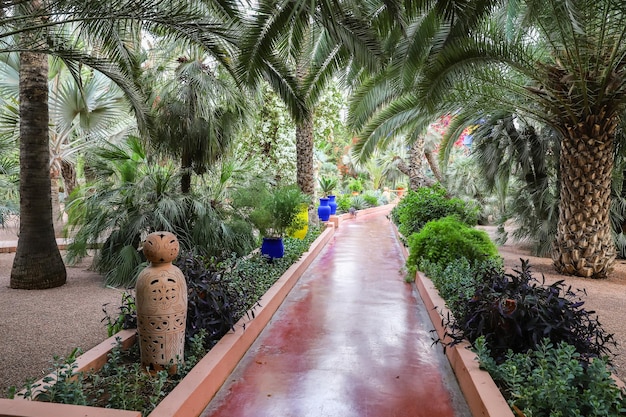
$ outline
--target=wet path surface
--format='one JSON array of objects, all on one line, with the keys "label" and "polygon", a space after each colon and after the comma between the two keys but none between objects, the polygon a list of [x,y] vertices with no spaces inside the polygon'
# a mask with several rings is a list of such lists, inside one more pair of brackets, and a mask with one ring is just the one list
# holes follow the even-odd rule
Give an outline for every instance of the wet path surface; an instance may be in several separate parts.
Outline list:
[{"label": "wet path surface", "polygon": [[430,331],[432,327],[420,298],[412,286],[404,282],[404,258],[390,222],[383,213],[360,216],[356,219],[342,222],[334,237],[301,278],[270,322],[202,415],[208,417],[442,417],[471,417],[440,346],[432,346]]}]

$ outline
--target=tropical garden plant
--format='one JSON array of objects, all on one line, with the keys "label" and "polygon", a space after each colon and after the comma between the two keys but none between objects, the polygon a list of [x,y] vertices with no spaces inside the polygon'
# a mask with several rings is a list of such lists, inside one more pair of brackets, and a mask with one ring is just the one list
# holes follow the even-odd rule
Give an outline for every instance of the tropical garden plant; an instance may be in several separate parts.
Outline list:
[{"label": "tropical garden plant", "polygon": [[67,206],[69,230],[75,235],[68,249],[68,260],[72,261],[87,255],[89,248],[95,247],[97,252],[94,262],[95,269],[104,274],[107,284],[117,286],[132,286],[144,261],[138,249],[143,237],[149,233],[159,230],[171,231],[177,235],[182,249],[220,258],[228,258],[232,252],[241,255],[247,253],[254,245],[252,230],[247,223],[228,212],[226,207],[215,206],[210,197],[199,194],[184,194],[179,191],[179,172],[171,163],[161,165],[153,162],[138,138],[130,137],[126,144],[106,146],[94,152],[89,160],[89,165],[97,181],[78,188]]},{"label": "tropical garden plant", "polygon": [[328,196],[333,194],[333,192],[337,186],[337,181],[335,178],[329,177],[322,177],[318,178],[318,183],[322,192],[323,196],[324,197],[328,197]]},{"label": "tropical garden plant", "polygon": [[259,232],[261,237],[278,238],[285,237],[289,229],[297,230],[304,226],[307,221],[297,215],[304,205],[308,205],[309,197],[299,190],[297,186],[291,185],[279,187],[268,187],[264,181],[257,181],[247,188],[239,190],[233,197],[233,207],[243,217],[247,218]]},{"label": "tropical garden plant", "polygon": [[405,196],[392,211],[391,216],[394,221],[398,226],[400,233],[406,238],[419,231],[430,221],[449,216],[455,216],[462,222],[470,226],[476,225],[477,221],[477,208],[457,198],[449,198],[446,191],[440,184],[436,184],[432,187],[422,187],[415,191],[411,190]]}]

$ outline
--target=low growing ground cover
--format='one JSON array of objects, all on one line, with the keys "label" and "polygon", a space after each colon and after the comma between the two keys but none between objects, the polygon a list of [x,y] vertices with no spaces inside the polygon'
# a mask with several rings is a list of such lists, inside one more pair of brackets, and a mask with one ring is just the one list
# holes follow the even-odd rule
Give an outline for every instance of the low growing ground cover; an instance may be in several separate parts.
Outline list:
[{"label": "low growing ground cover", "polygon": [[[254,317],[254,307],[260,298],[309,247],[321,233],[321,228],[311,228],[303,240],[285,238],[285,258],[269,260],[257,252],[242,258],[234,257],[215,265],[210,259],[188,253],[182,254],[176,262],[183,272],[187,280],[189,297],[185,353],[185,363],[177,366],[175,374],[171,375],[164,371],[151,375],[141,370],[138,344],[125,351],[119,345],[111,351],[106,365],[97,373],[85,374],[75,372],[77,351],[65,359],[54,358],[51,371],[56,375],[57,382],[53,384],[53,378],[48,378],[41,387],[28,380],[21,395],[30,399],[36,389],[43,388],[47,391],[35,399],[42,401],[85,405],[141,411],[145,415],[149,414],[154,408],[216,343],[220,338],[234,327],[238,320],[246,315]],[[107,313],[104,321],[112,334],[124,328],[132,328],[136,321],[134,298],[126,293],[119,311]],[[8,398],[15,398],[17,388],[12,387]]]}]

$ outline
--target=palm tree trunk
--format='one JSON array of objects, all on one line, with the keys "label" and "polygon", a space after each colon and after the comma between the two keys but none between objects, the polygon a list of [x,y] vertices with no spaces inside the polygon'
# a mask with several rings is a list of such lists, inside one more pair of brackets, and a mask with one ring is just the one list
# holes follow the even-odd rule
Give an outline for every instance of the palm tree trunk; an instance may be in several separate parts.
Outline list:
[{"label": "palm tree trunk", "polygon": [[308,195],[313,196],[315,188],[314,177],[313,148],[313,117],[309,116],[296,126],[297,173],[297,183],[302,192]]},{"label": "palm tree trunk", "polygon": [[49,171],[48,92],[48,64],[46,55],[24,52],[20,56],[20,228],[17,249],[11,273],[10,287],[22,289],[42,289],[60,286],[66,282],[66,269],[55,239],[52,214],[50,169]]},{"label": "palm tree trunk", "polygon": [[560,165],[561,178],[559,218],[552,256],[556,270],[561,273],[594,278],[605,278],[612,268],[616,255],[616,251],[612,235],[610,217],[610,199],[613,164],[615,120],[599,115],[590,115],[584,122],[568,127],[561,144]]},{"label": "palm tree trunk", "polygon": [[64,160],[61,160],[61,173],[63,178],[64,184],[64,190],[66,197],[69,197],[77,185],[76,170],[74,164]]},{"label": "palm tree trunk", "polygon": [[443,176],[439,167],[436,156],[430,151],[424,151],[424,155],[435,178],[438,182],[443,183],[444,181]]}]

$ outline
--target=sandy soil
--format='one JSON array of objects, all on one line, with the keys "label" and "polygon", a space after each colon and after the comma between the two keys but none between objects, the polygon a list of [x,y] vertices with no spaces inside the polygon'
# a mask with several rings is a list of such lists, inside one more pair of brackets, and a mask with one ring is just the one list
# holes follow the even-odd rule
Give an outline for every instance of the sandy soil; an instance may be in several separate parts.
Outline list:
[{"label": "sandy soil", "polygon": [[[53,356],[66,356],[76,347],[88,350],[106,338],[106,329],[101,321],[104,316],[102,309],[102,304],[111,303],[113,311],[121,300],[122,290],[103,287],[101,276],[89,270],[90,258],[78,265],[68,268],[68,283],[60,288],[38,291],[12,290],[8,288],[14,254],[0,254],[0,397],[5,397],[7,387],[22,384],[27,378],[38,379],[47,373]],[[520,258],[529,259],[534,275],[540,280],[542,273],[548,282],[564,278],[575,289],[585,289],[588,295],[584,298],[587,308],[595,310],[606,331],[614,334],[618,345],[615,358],[616,374],[623,380],[626,375],[626,261],[619,260],[611,277],[605,280],[593,280],[563,276],[554,273],[550,259],[531,257],[523,244],[506,243],[499,248],[508,268],[520,267]],[[0,230],[0,241],[16,239],[15,230]],[[496,228],[484,227],[492,235]]]},{"label": "sandy soil", "polygon": [[[102,277],[89,269],[91,258],[85,260],[78,265],[67,268],[67,284],[58,288],[38,291],[14,290],[9,288],[10,274],[14,253],[1,253],[0,258],[0,397],[6,397],[8,387],[13,385],[20,386],[28,379],[38,379],[48,373],[53,356],[66,357],[76,346],[85,351],[98,344],[107,337],[105,325],[101,321],[104,316],[102,309],[103,304],[111,302],[110,308],[112,312],[120,305],[122,290],[104,287]],[[15,240],[15,229],[2,229],[0,233],[0,241]]]}]

